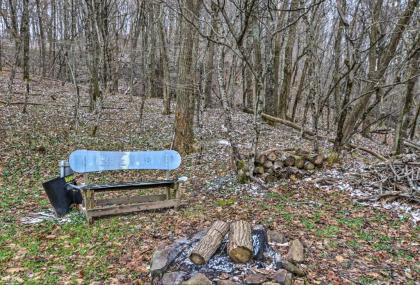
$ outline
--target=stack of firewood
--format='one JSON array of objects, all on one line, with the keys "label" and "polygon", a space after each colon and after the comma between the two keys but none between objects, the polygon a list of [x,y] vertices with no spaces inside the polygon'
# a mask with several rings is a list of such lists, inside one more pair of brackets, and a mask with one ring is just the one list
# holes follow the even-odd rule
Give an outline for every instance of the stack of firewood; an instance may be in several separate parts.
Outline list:
[{"label": "stack of firewood", "polygon": [[301,150],[280,151],[279,149],[270,149],[258,154],[255,160],[254,174],[262,179],[266,182],[272,182],[282,178],[288,178],[292,175],[299,177],[309,174],[317,168],[323,167],[326,158],[320,153],[312,153]]}]

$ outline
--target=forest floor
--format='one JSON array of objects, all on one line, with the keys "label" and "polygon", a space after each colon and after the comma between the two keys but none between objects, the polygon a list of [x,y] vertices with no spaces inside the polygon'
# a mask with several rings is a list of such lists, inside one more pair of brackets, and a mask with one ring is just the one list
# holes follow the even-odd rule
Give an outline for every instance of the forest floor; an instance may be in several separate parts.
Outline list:
[{"label": "forest floor", "polygon": [[[126,95],[107,95],[104,106],[118,109],[104,109],[96,138],[90,136],[94,118],[85,107],[80,111],[80,125],[77,132],[71,129],[74,101],[74,88],[68,84],[63,86],[61,82],[35,78],[32,82],[30,102],[41,105],[29,105],[27,114],[21,114],[24,87],[17,79],[11,107],[0,103],[0,247],[0,283],[53,284],[90,283],[94,281],[105,281],[112,284],[147,283],[150,279],[148,272],[152,253],[159,246],[169,244],[181,237],[191,235],[208,226],[216,219],[228,220],[245,219],[281,232],[289,238],[300,238],[306,246],[307,281],[311,284],[416,284],[420,278],[420,251],[419,240],[420,228],[409,214],[354,202],[351,193],[338,187],[319,188],[310,180],[281,180],[271,185],[267,191],[254,184],[238,185],[232,175],[229,149],[224,136],[220,110],[210,109],[205,114],[203,130],[196,130],[197,138],[202,142],[203,152],[183,157],[183,163],[177,174],[187,176],[186,195],[187,206],[178,210],[156,211],[99,219],[90,227],[76,210],[64,219],[47,219],[38,222],[27,218],[48,212],[50,206],[41,183],[58,176],[58,161],[67,158],[70,152],[77,149],[118,150],[166,149],[172,142],[174,115],[161,116],[161,100],[149,99],[145,105],[144,119],[140,129],[137,116],[138,97],[130,104]],[[298,147],[309,150],[311,143],[300,138],[298,133],[285,127],[264,125],[260,149]],[[234,115],[235,135],[243,151],[249,148],[252,137],[252,116],[238,111]],[[324,171],[340,170],[350,163],[366,163],[374,159],[366,154],[354,151],[333,167]],[[140,173],[131,171],[116,175],[106,174],[94,178],[102,180],[143,178],[147,176],[163,176],[163,173]],[[0,101],[5,101],[8,74],[3,73],[0,78]],[[378,151],[387,151],[387,147],[368,141],[361,142]],[[87,105],[86,89],[82,89],[82,105]]]}]

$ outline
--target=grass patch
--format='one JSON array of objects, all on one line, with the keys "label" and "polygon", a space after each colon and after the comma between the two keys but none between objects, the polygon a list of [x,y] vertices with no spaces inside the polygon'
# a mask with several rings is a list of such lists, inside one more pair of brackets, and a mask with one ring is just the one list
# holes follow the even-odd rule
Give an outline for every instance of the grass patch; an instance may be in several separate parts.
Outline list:
[{"label": "grass patch", "polygon": [[320,236],[321,237],[328,238],[332,238],[337,237],[337,235],[340,231],[339,227],[335,226],[327,226],[325,227],[316,231],[316,235]]}]

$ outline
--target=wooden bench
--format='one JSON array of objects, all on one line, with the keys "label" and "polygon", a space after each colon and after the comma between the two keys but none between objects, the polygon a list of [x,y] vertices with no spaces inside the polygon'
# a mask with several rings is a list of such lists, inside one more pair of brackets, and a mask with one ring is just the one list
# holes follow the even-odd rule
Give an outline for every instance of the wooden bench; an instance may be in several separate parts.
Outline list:
[{"label": "wooden bench", "polygon": [[[69,158],[68,165],[72,172],[83,174],[85,182],[81,185],[69,185],[74,189],[80,190],[83,196],[82,211],[84,212],[88,222],[92,223],[93,219],[97,217],[113,215],[149,210],[169,208],[176,208],[183,204],[181,200],[182,196],[182,186],[180,189],[180,184],[186,181],[186,177],[175,178],[169,179],[170,175],[169,171],[177,169],[181,163],[181,159],[178,153],[174,151],[125,152],[108,152],[79,150],[72,153]],[[88,173],[107,171],[119,171],[128,169],[135,170],[165,170],[166,178],[162,180],[143,181],[99,184],[88,184]],[[166,188],[165,193],[148,195],[138,194],[134,196],[116,197],[101,199],[95,199],[95,193],[99,192],[122,191],[149,189],[155,188]]]}]

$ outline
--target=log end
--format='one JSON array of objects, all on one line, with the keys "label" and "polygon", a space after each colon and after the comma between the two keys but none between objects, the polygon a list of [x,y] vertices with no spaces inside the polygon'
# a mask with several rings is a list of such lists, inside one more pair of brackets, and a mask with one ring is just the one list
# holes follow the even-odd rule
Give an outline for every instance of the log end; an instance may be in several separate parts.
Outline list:
[{"label": "log end", "polygon": [[233,248],[229,253],[229,255],[233,262],[238,263],[245,263],[249,261],[252,257],[252,252],[249,248],[240,246],[242,247]]},{"label": "log end", "polygon": [[189,257],[192,262],[197,265],[204,265],[206,263],[204,258],[200,255],[196,253],[192,252]]}]

